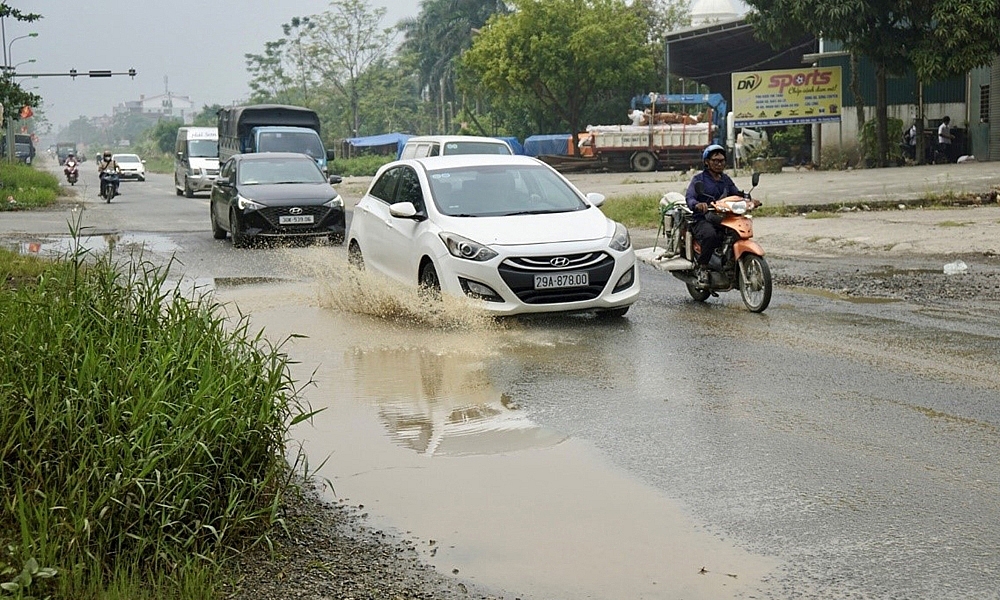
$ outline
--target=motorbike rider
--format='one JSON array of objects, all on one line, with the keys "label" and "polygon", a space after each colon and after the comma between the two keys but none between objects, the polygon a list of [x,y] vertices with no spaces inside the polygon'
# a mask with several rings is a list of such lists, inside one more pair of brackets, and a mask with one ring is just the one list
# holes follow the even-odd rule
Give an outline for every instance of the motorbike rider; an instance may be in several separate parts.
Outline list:
[{"label": "motorbike rider", "polygon": [[[108,150],[104,150],[102,158],[98,163],[98,169],[99,175],[102,175],[102,184],[103,182],[103,173],[111,173],[120,175],[121,171],[118,163],[114,160],[110,151]],[[113,197],[119,195],[118,189],[119,183],[118,181],[112,181],[110,185],[113,185]]]},{"label": "motorbike rider", "polygon": [[74,152],[69,151],[64,162],[64,173],[68,176],[71,170],[76,168],[78,163]]},{"label": "motorbike rider", "polygon": [[[693,177],[686,192],[686,203],[693,212],[693,222],[690,230],[702,249],[698,257],[698,284],[707,287],[710,282],[708,269],[720,270],[722,261],[714,254],[722,241],[722,216],[718,213],[710,210],[711,204],[720,199],[733,195],[744,196],[743,192],[738,189],[730,177],[724,173],[726,165],[726,149],[720,145],[712,144],[705,148],[702,154],[704,169]],[[699,181],[703,187],[700,195],[696,188]]]}]

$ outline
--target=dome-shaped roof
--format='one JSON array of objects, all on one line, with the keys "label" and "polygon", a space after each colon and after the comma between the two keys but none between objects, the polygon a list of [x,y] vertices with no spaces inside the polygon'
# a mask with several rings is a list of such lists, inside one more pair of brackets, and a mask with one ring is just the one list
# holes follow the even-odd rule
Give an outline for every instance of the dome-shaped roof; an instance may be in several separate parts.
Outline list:
[{"label": "dome-shaped roof", "polygon": [[730,0],[696,0],[692,5],[690,14],[693,26],[701,25],[716,22],[736,19],[739,15]]}]

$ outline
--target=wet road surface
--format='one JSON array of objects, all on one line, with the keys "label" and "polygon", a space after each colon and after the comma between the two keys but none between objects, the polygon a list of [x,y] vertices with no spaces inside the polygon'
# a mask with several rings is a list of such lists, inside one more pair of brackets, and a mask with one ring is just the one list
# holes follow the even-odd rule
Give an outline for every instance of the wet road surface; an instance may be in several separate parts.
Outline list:
[{"label": "wet road surface", "polygon": [[[153,177],[147,195],[151,225],[111,239],[158,240],[157,255],[177,254],[185,278],[216,290],[220,300],[234,302],[275,340],[304,333],[286,344],[302,382],[313,378],[303,395],[321,414],[296,431],[317,474],[330,480],[337,497],[370,510],[369,519],[410,536],[438,569],[525,598],[998,598],[1000,586],[1000,374],[1000,329],[992,306],[973,311],[941,305],[847,301],[819,293],[778,288],[766,314],[749,314],[733,292],[699,305],[669,276],[641,266],[642,298],[623,320],[607,322],[581,316],[520,319],[495,323],[463,303],[428,306],[393,284],[347,274],[344,249],[322,244],[240,250],[210,238],[206,199],[160,197]],[[58,238],[18,234],[19,243],[61,244]],[[181,223],[204,220],[194,232]]]}]

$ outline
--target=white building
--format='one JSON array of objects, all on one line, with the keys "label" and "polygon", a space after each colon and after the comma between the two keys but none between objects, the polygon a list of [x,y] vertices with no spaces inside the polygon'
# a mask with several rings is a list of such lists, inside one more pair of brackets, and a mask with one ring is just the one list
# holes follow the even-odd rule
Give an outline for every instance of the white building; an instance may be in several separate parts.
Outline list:
[{"label": "white building", "polygon": [[693,27],[734,20],[740,16],[736,9],[730,0],[696,0],[691,6],[691,26]]},{"label": "white building", "polygon": [[140,113],[160,117],[179,118],[185,123],[192,123],[196,112],[193,101],[189,97],[167,92],[168,93],[147,97],[141,94],[139,100],[125,101],[114,108],[114,114],[125,113]]}]

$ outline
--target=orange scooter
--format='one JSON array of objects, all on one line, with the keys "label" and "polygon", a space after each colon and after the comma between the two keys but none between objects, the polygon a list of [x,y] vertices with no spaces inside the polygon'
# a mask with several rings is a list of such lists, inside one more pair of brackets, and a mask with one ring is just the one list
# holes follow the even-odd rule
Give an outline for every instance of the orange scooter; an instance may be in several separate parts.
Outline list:
[{"label": "orange scooter", "polygon": [[[654,247],[653,259],[657,268],[668,271],[685,283],[692,298],[700,302],[721,292],[739,289],[744,304],[752,312],[763,312],[770,303],[772,292],[772,277],[762,248],[753,238],[752,217],[748,214],[761,204],[752,199],[748,191],[744,196],[731,196],[709,203],[709,209],[722,214],[723,241],[710,261],[708,285],[699,284],[697,258],[700,253],[700,247],[690,230],[693,218],[684,196],[675,192],[669,192],[660,199],[661,231],[665,238],[662,248]],[[759,183],[759,172],[752,175],[752,191]],[[701,195],[700,182],[696,182],[696,191]]]}]

